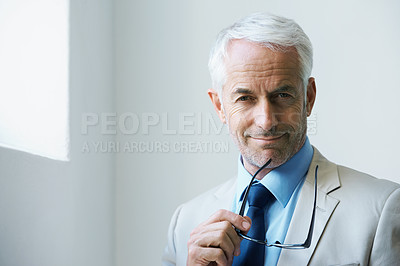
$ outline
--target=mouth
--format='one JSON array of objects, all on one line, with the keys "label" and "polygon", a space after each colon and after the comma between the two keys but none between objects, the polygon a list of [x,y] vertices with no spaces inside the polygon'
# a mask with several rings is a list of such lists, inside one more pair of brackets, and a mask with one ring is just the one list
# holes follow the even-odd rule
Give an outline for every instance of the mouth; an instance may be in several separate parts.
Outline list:
[{"label": "mouth", "polygon": [[284,134],[277,136],[267,136],[269,137],[262,136],[258,136],[252,137],[250,138],[259,143],[263,145],[273,144],[281,140],[286,134],[285,132]]}]

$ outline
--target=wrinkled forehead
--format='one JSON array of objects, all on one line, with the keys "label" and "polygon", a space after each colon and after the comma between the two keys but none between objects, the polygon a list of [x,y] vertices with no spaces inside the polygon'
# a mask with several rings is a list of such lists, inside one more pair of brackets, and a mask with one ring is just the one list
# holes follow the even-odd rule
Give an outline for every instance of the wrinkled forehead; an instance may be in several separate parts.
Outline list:
[{"label": "wrinkled forehead", "polygon": [[256,43],[241,39],[236,40],[232,40],[228,43],[227,50],[227,54],[224,61],[227,72],[231,69],[240,67],[243,68],[256,68],[268,70],[269,69],[286,68],[295,69],[298,76],[300,76],[300,65],[298,53],[294,47],[283,47],[276,45],[269,45],[269,48],[262,44]]}]

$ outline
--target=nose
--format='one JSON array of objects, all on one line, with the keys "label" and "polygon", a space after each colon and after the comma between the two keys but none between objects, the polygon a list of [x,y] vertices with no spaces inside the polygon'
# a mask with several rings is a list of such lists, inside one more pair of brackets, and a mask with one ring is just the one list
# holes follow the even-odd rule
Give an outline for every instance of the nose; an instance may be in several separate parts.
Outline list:
[{"label": "nose", "polygon": [[278,117],[278,115],[274,109],[274,106],[267,100],[258,103],[254,112],[254,122],[256,126],[264,130],[265,131],[269,131],[276,126],[277,126],[278,122],[277,115]]}]

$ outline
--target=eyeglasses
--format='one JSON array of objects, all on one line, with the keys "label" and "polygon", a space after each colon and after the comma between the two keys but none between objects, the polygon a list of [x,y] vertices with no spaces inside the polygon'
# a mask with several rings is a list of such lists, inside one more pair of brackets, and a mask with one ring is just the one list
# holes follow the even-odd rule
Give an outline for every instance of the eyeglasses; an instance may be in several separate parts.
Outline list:
[{"label": "eyeglasses", "polygon": [[[235,229],[239,236],[240,236],[244,239],[269,247],[276,247],[284,249],[304,249],[309,248],[311,244],[315,218],[316,205],[317,191],[317,176],[318,166],[317,164],[315,171],[314,194],[314,199],[312,215],[311,221],[307,237],[304,243],[298,244],[281,244],[278,240],[274,243],[268,243],[267,240],[260,240],[254,239],[242,233],[239,229]],[[247,200],[249,192],[255,178],[260,171],[270,164],[272,160],[270,158],[253,176],[247,188],[246,189],[244,197],[241,206],[240,210],[239,215],[244,216],[245,204]]]}]

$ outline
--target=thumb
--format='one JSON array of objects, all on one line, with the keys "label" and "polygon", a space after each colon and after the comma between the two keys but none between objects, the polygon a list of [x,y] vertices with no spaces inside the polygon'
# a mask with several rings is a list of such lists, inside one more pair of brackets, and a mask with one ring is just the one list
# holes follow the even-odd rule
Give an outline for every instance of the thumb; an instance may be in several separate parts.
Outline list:
[{"label": "thumb", "polygon": [[[251,224],[252,222],[250,217],[246,216],[242,217],[247,220],[250,224],[251,225]],[[250,227],[248,230],[244,231],[241,231],[245,234],[247,234],[249,231],[251,227],[251,226]]]}]

